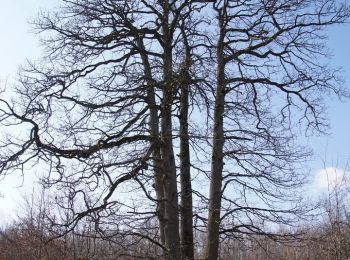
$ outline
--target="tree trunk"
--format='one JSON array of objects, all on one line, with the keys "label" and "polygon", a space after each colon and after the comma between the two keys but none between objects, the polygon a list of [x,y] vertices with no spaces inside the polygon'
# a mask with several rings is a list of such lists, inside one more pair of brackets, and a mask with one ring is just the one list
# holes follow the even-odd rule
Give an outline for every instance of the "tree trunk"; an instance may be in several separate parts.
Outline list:
[{"label": "tree trunk", "polygon": [[181,216],[181,228],[180,226],[181,247],[182,255],[183,259],[194,259],[193,231],[193,226],[192,219],[193,215],[192,210],[192,191],[190,169],[190,155],[189,146],[188,123],[188,105],[189,91],[187,85],[183,85],[181,89],[180,120],[180,172],[181,194],[181,208],[180,212]]},{"label": "tree trunk", "polygon": [[169,4],[164,1],[163,4],[164,13],[163,20],[164,48],[163,59],[164,63],[163,68],[164,78],[163,93],[161,117],[161,148],[164,174],[164,178],[163,182],[164,186],[165,208],[165,244],[168,250],[166,258],[170,260],[177,260],[181,258],[180,249],[179,222],[179,214],[178,195],[177,184],[176,167],[173,148],[172,135],[172,110],[173,98],[175,91],[175,85],[173,81],[172,52],[172,42],[173,32],[170,31],[169,26],[169,12],[170,8]]},{"label": "tree trunk", "polygon": [[164,179],[165,211],[165,244],[169,251],[167,257],[170,260],[176,260],[180,259],[179,227],[178,195],[177,187],[176,172],[175,161],[172,140],[172,122],[171,111],[172,91],[166,89],[164,95],[162,110],[162,151],[164,175]]},{"label": "tree trunk", "polygon": [[179,122],[180,124],[180,177],[181,191],[180,228],[181,250],[182,258],[191,260],[194,259],[193,222],[193,210],[191,176],[191,171],[188,126],[189,94],[190,85],[189,81],[191,77],[190,72],[190,68],[192,64],[190,45],[184,27],[181,27],[181,33],[183,37],[185,52],[185,61],[179,74],[179,81],[181,85],[180,108]]},{"label": "tree trunk", "polygon": [[158,202],[157,212],[159,224],[160,236],[161,243],[165,245],[164,222],[164,217],[165,211],[164,207],[163,172],[161,158],[160,146],[159,133],[159,119],[157,106],[155,96],[155,82],[152,76],[151,66],[149,62],[148,57],[145,52],[145,47],[142,38],[138,38],[138,45],[144,68],[144,72],[146,81],[148,86],[147,89],[147,102],[149,107],[150,113],[149,128],[150,126],[150,133],[152,137],[153,147],[154,178],[155,184],[155,189],[156,195]]},{"label": "tree trunk", "polygon": [[224,48],[225,27],[224,22],[224,18],[221,14],[219,17],[220,30],[220,34],[217,45],[217,84],[215,102],[214,115],[213,142],[212,155],[211,174],[209,200],[208,217],[207,237],[205,255],[206,259],[211,260],[218,259],[219,249],[219,236],[220,214],[222,195],[221,191],[222,187],[223,154],[224,139],[223,120],[225,97],[225,71]]}]

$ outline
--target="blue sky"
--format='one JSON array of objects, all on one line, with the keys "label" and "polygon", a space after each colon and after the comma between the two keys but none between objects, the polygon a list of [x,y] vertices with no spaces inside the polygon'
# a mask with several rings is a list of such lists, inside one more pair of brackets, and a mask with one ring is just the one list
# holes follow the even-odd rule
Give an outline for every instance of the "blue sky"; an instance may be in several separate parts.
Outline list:
[{"label": "blue sky", "polygon": [[[342,102],[335,98],[326,98],[328,109],[328,115],[331,127],[329,136],[324,136],[311,138],[311,146],[314,150],[316,162],[311,164],[312,168],[322,167],[322,160],[326,160],[326,164],[341,168],[345,167],[346,163],[350,158],[350,118],[349,114],[350,110],[350,100],[345,100]],[[329,31],[329,37],[328,46],[333,53],[333,57],[331,63],[336,67],[342,67],[344,71],[343,76],[345,80],[345,87],[350,90],[350,51],[349,47],[350,43],[350,24],[336,26]]]},{"label": "blue sky", "polygon": [[[13,81],[18,66],[24,63],[26,59],[37,59],[40,55],[38,36],[30,33],[30,26],[27,21],[36,14],[39,10],[48,8],[59,0],[2,0],[0,11],[0,33],[1,37],[0,46],[0,85],[2,86],[7,82]],[[347,174],[344,170],[346,166],[346,162],[350,159],[350,100],[344,103],[343,104],[334,98],[327,100],[329,108],[329,116],[331,127],[329,136],[325,136],[313,137],[308,140],[308,145],[315,150],[313,160],[308,163],[311,176],[315,175],[322,178],[322,168],[329,167],[328,169],[333,169],[338,168],[343,174]],[[350,24],[341,26],[337,26],[329,30],[329,47],[333,53],[332,64],[337,67],[341,66],[344,70],[344,78],[347,80],[345,84],[350,90]],[[23,188],[15,188],[22,185],[22,180],[16,177],[7,178],[0,182],[0,194],[4,195],[0,199],[0,219],[5,216],[14,216],[16,207],[21,199],[20,194],[32,191],[31,184],[34,179],[30,176],[26,176]],[[322,186],[322,180],[317,180],[309,187]]]},{"label": "blue sky", "polygon": [[[4,85],[10,85],[14,80],[18,66],[26,61],[26,59],[37,59],[40,55],[40,51],[38,37],[30,32],[31,28],[28,22],[39,10],[49,8],[57,0],[2,0],[0,11],[0,33],[1,37],[0,46],[0,85],[2,89]],[[22,196],[27,193],[31,193],[33,189],[34,176],[32,174],[24,176],[24,179],[19,176],[8,176],[2,181],[0,177],[0,220],[2,220],[2,224],[7,221],[16,216],[19,206],[23,200]]]}]

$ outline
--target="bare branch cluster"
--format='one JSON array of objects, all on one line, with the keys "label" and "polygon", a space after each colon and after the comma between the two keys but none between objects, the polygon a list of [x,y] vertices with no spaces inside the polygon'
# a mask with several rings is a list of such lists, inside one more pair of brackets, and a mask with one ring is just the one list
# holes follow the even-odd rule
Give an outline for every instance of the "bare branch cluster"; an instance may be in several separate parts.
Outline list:
[{"label": "bare branch cluster", "polygon": [[17,99],[12,101],[2,98],[0,108],[1,124],[8,129],[1,141],[0,170],[2,174],[38,167],[43,169],[43,184],[55,193],[55,203],[66,211],[64,221],[53,213],[46,216],[57,236],[74,231],[80,221],[91,221],[100,237],[130,237],[153,244],[168,259],[194,259],[194,232],[205,233],[207,238],[203,250],[205,259],[218,259],[220,242],[252,235],[277,236],[269,228],[272,224],[291,225],[312,209],[303,207],[302,196],[296,196],[296,190],[305,180],[301,166],[310,153],[306,148],[297,145],[298,131],[325,131],[328,123],[324,118],[323,98],[327,95],[348,96],[347,90],[341,89],[337,71],[327,67],[324,29],[331,25],[344,23],[350,15],[349,6],[334,0],[291,0],[209,1],[187,0],[176,1],[156,0],[64,0],[60,8],[50,13],[42,13],[33,24],[42,37],[45,55],[40,62],[27,64],[21,71],[19,81],[15,88]]}]

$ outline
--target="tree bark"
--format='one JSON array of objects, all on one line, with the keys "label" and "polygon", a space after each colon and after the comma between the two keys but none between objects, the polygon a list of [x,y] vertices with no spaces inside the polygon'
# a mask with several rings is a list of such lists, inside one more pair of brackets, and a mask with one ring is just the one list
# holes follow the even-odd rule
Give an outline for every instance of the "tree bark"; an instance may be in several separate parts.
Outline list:
[{"label": "tree bark", "polygon": [[147,102],[149,107],[150,113],[149,128],[150,126],[150,133],[152,137],[153,147],[154,178],[155,184],[155,188],[156,196],[158,201],[157,212],[159,224],[160,239],[162,244],[165,244],[164,223],[164,216],[165,212],[164,203],[163,170],[164,171],[162,167],[160,147],[159,132],[159,119],[157,106],[155,96],[155,81],[152,76],[151,68],[148,57],[145,52],[145,47],[142,38],[139,38],[137,42],[140,50],[140,53],[144,68],[144,72],[146,81],[148,86],[147,89]]},{"label": "tree bark", "polygon": [[179,75],[179,80],[181,85],[180,108],[179,120],[180,126],[180,178],[181,190],[180,229],[181,249],[182,259],[194,259],[193,214],[192,188],[190,155],[189,142],[188,122],[189,98],[189,90],[190,86],[189,81],[191,77],[190,72],[190,68],[192,64],[190,45],[184,27],[181,27],[181,33],[183,38],[185,50],[185,60]]},{"label": "tree bark", "polygon": [[164,39],[163,68],[164,78],[163,93],[161,117],[161,147],[164,175],[163,186],[164,184],[165,210],[165,244],[168,250],[166,258],[170,260],[177,260],[181,258],[180,249],[179,222],[179,214],[178,195],[177,184],[176,167],[173,148],[172,135],[172,110],[173,98],[175,91],[175,85],[173,81],[172,52],[172,43],[173,33],[169,27],[169,15],[170,7],[168,1],[162,1],[163,9],[164,13],[163,18],[163,35]]},{"label": "tree bark", "polygon": [[219,19],[220,33],[217,45],[217,84],[215,101],[214,116],[213,141],[212,155],[211,172],[210,189],[209,198],[208,217],[207,236],[205,254],[205,259],[212,260],[218,259],[219,249],[219,237],[220,215],[222,196],[221,188],[222,188],[223,153],[224,141],[223,116],[224,112],[225,96],[225,71],[224,48],[225,26],[224,16],[219,15]]},{"label": "tree bark", "polygon": [[171,108],[172,92],[166,89],[164,95],[162,110],[162,120],[161,124],[162,130],[162,151],[164,175],[164,179],[165,211],[165,244],[169,251],[166,259],[173,260],[181,259],[180,258],[179,224],[178,196],[175,163],[172,140],[172,125]]},{"label": "tree bark", "polygon": [[181,238],[181,248],[183,259],[194,259],[193,231],[193,225],[192,220],[193,216],[192,203],[192,192],[191,179],[189,142],[188,127],[188,105],[189,91],[187,85],[183,85],[181,89],[180,112],[180,172],[181,194],[181,207],[180,211],[181,217],[180,236]]}]

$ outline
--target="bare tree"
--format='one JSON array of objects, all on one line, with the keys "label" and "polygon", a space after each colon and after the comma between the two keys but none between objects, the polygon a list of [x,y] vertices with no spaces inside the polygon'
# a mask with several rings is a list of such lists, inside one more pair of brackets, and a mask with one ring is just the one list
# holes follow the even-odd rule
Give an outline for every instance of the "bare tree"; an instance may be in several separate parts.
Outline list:
[{"label": "bare tree", "polygon": [[[43,14],[33,23],[43,35],[43,42],[46,47],[47,55],[40,64],[30,64],[22,70],[20,81],[22,86],[18,87],[17,92],[24,99],[18,108],[3,100],[3,125],[27,126],[29,136],[18,136],[17,140],[4,143],[3,171],[19,169],[26,163],[47,163],[49,174],[44,182],[46,186],[56,185],[56,189],[65,189],[62,198],[57,197],[56,201],[61,207],[70,209],[65,225],[70,232],[84,217],[103,224],[103,219],[110,217],[123,222],[115,227],[122,234],[127,226],[133,231],[128,234],[151,241],[166,251],[171,259],[179,259],[180,246],[177,180],[173,141],[173,106],[179,85],[175,83],[176,69],[173,54],[176,32],[186,16],[193,11],[190,7],[192,0],[175,4],[165,1],[66,1],[60,10],[51,14]],[[154,238],[139,230],[156,216],[160,222],[159,231]],[[183,213],[189,212],[183,220],[190,218],[183,228],[190,229],[184,236],[189,237],[192,232],[192,207],[183,205]],[[188,161],[183,163],[186,172],[181,176],[187,176],[187,186],[189,182]],[[190,186],[185,193],[183,203],[189,202]],[[189,152],[183,151],[184,157],[189,158]],[[128,194],[117,198],[118,192]],[[182,150],[189,146],[185,140]],[[180,114],[185,117],[187,107]],[[187,73],[184,67],[181,73]]]},{"label": "bare tree", "polygon": [[307,157],[308,152],[294,144],[296,123],[311,130],[324,130],[322,94],[334,93],[340,96],[348,94],[340,88],[334,71],[321,64],[326,54],[322,30],[329,25],[343,23],[349,16],[349,7],[331,0],[293,0],[211,1],[189,0],[177,1],[155,0],[64,0],[62,6],[54,12],[40,14],[34,25],[42,36],[45,54],[40,63],[30,63],[21,69],[19,81],[15,88],[16,101],[1,99],[0,122],[9,129],[1,144],[1,172],[27,171],[28,167],[40,166],[47,172],[42,183],[56,192],[55,203],[63,209],[64,218],[47,214],[52,230],[58,236],[77,231],[80,222],[94,223],[95,236],[107,239],[126,248],[148,242],[154,249],[148,253],[169,259],[194,259],[195,252],[194,230],[206,233],[205,258],[218,259],[221,240],[239,240],[247,236],[263,235],[272,237],[279,235],[267,230],[270,224],[290,224],[307,212],[294,193],[303,182],[303,178],[295,167]]},{"label": "bare tree", "polygon": [[[322,59],[328,55],[324,45],[322,31],[326,26],[343,22],[349,17],[349,8],[344,4],[339,6],[333,1],[222,1],[214,3],[216,15],[214,47],[216,51],[216,77],[214,81],[216,85],[213,125],[213,142],[206,255],[206,259],[217,259],[219,246],[220,236],[255,233],[268,235],[259,225],[269,222],[278,223],[292,223],[291,216],[303,214],[298,205],[299,198],[295,194],[288,192],[302,183],[302,176],[298,176],[296,164],[307,156],[307,150],[295,147],[293,143],[296,135],[293,127],[297,124],[305,125],[307,131],[315,129],[322,132],[325,126],[322,116],[324,109],[321,100],[322,93],[341,95],[348,94],[338,86],[338,80],[333,71],[323,65]],[[223,223],[227,219],[231,219],[229,227]],[[291,201],[290,208],[286,207],[287,201]]]}]

